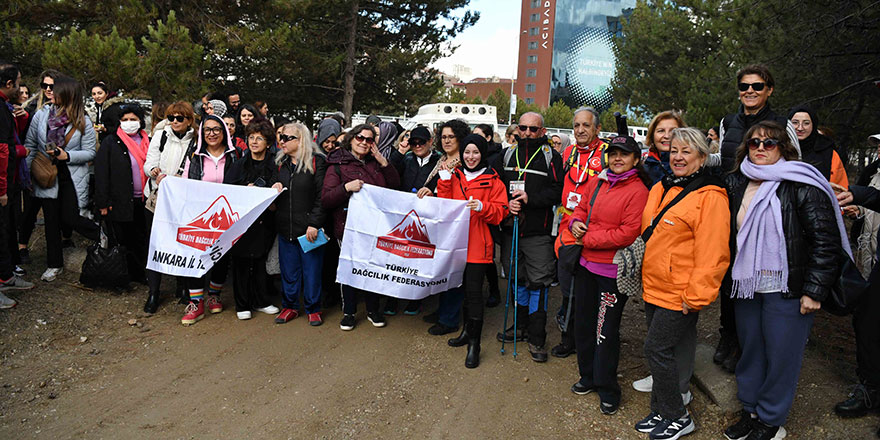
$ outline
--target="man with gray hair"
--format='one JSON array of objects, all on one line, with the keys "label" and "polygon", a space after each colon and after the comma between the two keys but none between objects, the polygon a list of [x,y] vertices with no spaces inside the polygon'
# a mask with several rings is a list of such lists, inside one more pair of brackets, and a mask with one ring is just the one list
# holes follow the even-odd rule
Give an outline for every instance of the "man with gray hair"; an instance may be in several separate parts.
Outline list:
[{"label": "man with gray hair", "polygon": [[[556,262],[551,231],[554,216],[553,207],[559,202],[562,191],[562,158],[552,147],[546,135],[543,118],[540,114],[531,112],[521,115],[518,126],[520,133],[517,144],[506,149],[495,165],[509,191],[510,213],[518,218],[518,266],[516,300],[517,324],[498,334],[498,339],[503,341],[528,340],[531,357],[536,362],[547,362],[546,339],[546,320],[547,296],[554,277]],[[502,246],[502,263],[511,283],[514,276],[509,266],[511,257],[513,236],[512,221],[508,220],[501,224],[504,235]]]},{"label": "man with gray hair", "polygon": [[[584,196],[584,192],[589,180],[600,173],[605,165],[605,150],[608,144],[598,137],[601,126],[598,112],[593,107],[581,107],[574,111],[573,126],[575,144],[565,147],[562,153],[564,180],[561,202],[557,209],[561,219],[558,230],[568,229],[571,215]],[[563,358],[575,353],[574,326],[573,316],[568,310],[573,308],[571,291],[573,275],[560,264],[557,271],[562,297],[562,305],[557,313],[557,321],[562,332],[561,342],[550,351],[553,356]]]}]

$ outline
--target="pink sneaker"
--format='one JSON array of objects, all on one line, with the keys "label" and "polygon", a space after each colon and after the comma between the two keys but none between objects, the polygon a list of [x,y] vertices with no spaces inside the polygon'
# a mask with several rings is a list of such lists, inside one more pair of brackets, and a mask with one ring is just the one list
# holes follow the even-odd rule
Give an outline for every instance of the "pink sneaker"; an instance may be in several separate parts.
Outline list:
[{"label": "pink sneaker", "polygon": [[275,323],[279,324],[283,324],[288,322],[294,319],[298,316],[298,312],[294,309],[284,308],[281,312],[275,319]]},{"label": "pink sneaker", "polygon": [[204,301],[197,302],[190,302],[187,306],[185,310],[185,314],[180,322],[184,325],[191,325],[205,317],[204,316]]},{"label": "pink sneaker", "polygon": [[223,306],[221,301],[219,295],[211,295],[209,294],[206,299],[207,303],[208,310],[213,314],[219,313],[223,311]]},{"label": "pink sneaker", "polygon": [[322,318],[320,313],[309,313],[308,316],[309,325],[312,326],[319,326],[323,323]]}]

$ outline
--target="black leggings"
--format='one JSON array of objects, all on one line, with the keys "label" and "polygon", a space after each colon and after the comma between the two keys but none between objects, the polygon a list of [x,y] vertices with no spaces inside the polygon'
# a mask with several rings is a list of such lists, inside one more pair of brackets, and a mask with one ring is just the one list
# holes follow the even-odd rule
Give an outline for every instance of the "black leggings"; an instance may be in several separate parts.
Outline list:
[{"label": "black leggings", "polygon": [[482,292],[483,281],[490,266],[494,266],[494,264],[476,263],[467,263],[465,269],[463,282],[465,289],[465,307],[467,315],[466,319],[482,320],[484,312],[484,300]]}]

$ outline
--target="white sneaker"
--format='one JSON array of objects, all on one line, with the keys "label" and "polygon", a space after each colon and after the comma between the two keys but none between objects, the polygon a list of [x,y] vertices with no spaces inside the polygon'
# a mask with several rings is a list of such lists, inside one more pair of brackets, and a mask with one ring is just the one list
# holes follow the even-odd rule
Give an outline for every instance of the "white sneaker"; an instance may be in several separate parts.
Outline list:
[{"label": "white sneaker", "polygon": [[275,315],[279,313],[280,313],[280,309],[277,307],[273,305],[269,305],[267,306],[262,308],[258,308],[255,310],[266,314]]},{"label": "white sneaker", "polygon": [[650,375],[642,379],[637,380],[632,383],[633,388],[638,391],[648,393],[652,392],[653,382],[653,377]]},{"label": "white sneaker", "polygon": [[52,282],[63,272],[63,268],[47,268],[45,272],[42,274],[41,279],[46,282]]},{"label": "white sneaker", "polygon": [[249,311],[239,311],[241,312],[236,312],[236,315],[239,320],[248,320],[252,318],[252,313]]},{"label": "white sneaker", "polygon": [[682,394],[683,405],[685,406],[689,405],[692,401],[693,397],[692,393],[688,390],[687,392]]}]

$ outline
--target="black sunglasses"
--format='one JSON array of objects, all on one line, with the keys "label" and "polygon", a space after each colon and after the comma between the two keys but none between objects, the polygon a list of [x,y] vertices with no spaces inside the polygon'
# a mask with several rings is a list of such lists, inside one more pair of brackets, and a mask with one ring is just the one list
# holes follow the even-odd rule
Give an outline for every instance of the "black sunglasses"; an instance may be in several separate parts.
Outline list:
[{"label": "black sunglasses", "polygon": [[408,143],[412,146],[422,146],[427,144],[427,141],[423,139],[411,139]]},{"label": "black sunglasses", "polygon": [[521,132],[530,131],[534,133],[537,133],[542,127],[533,126],[519,125],[518,127]]},{"label": "black sunglasses", "polygon": [[765,82],[748,83],[740,82],[738,85],[738,89],[742,92],[746,91],[751,87],[754,91],[759,92],[763,90],[765,86]]},{"label": "black sunglasses", "polygon": [[178,122],[184,122],[186,119],[186,117],[182,115],[170,115],[166,117],[169,122],[174,122],[175,120]]},{"label": "black sunglasses", "polygon": [[756,138],[752,138],[747,141],[747,145],[750,150],[758,150],[759,146],[763,144],[765,150],[769,151],[774,149],[778,146],[780,142],[778,140],[770,138],[763,140]]},{"label": "black sunglasses", "polygon": [[279,140],[283,143],[289,142],[289,141],[298,139],[298,137],[294,135],[290,135],[284,134],[283,133],[278,135]]},{"label": "black sunglasses", "polygon": [[368,144],[372,144],[376,141],[374,137],[368,137],[361,135],[356,135],[354,138],[360,142],[364,142]]},{"label": "black sunglasses", "polygon": [[46,90],[51,91],[54,89],[54,84],[50,84],[43,82],[40,84],[42,89]]}]

